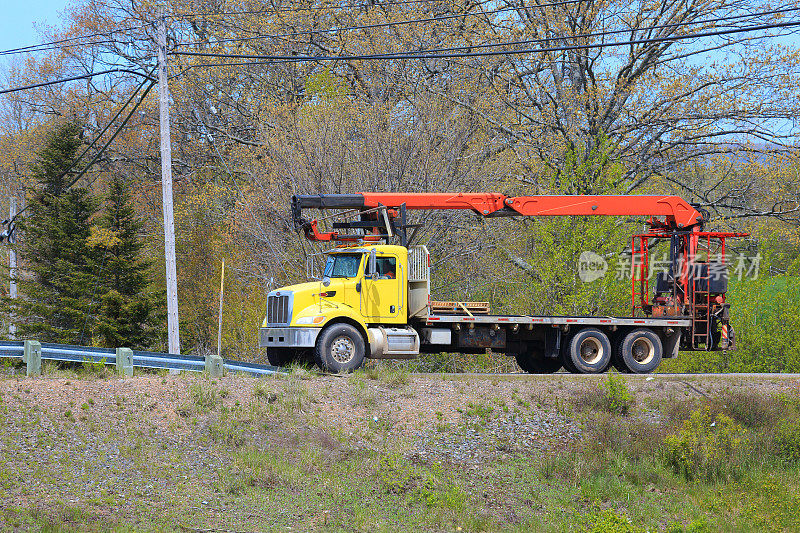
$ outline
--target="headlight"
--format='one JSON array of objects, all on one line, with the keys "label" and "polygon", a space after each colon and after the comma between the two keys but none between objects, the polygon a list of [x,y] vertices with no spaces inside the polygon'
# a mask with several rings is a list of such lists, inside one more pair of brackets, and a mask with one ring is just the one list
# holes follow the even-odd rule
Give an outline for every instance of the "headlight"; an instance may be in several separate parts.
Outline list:
[{"label": "headlight", "polygon": [[321,324],[326,320],[326,316],[319,315],[318,316],[308,317],[301,317],[296,320],[296,324],[301,325]]}]

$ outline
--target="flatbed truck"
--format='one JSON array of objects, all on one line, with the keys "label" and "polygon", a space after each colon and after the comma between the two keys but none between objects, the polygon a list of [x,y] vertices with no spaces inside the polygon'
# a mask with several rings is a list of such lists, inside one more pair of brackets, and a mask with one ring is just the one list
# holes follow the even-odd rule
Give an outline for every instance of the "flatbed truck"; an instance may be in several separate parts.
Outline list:
[{"label": "flatbed truck", "polygon": [[[623,372],[648,373],[656,369],[663,358],[676,357],[679,350],[709,350],[732,349],[734,340],[725,294],[727,286],[724,264],[725,239],[745,234],[702,231],[705,215],[677,196],[541,196],[507,197],[498,193],[361,193],[354,195],[309,195],[292,197],[292,210],[295,223],[310,240],[337,243],[327,252],[323,279],[276,289],[268,294],[267,312],[258,337],[270,363],[281,366],[297,361],[312,361],[329,372],[350,372],[361,366],[365,359],[408,359],[439,352],[480,353],[489,350],[515,357],[521,369],[530,373],[554,373],[562,368],[575,373],[601,373],[613,366]],[[467,302],[434,302],[430,293],[430,256],[426,246],[410,244],[419,226],[407,222],[408,209],[469,209],[481,216],[649,215],[650,232],[632,236],[632,316],[564,316],[490,315],[486,306]],[[649,250],[655,240],[669,240],[671,263],[668,271],[657,276],[650,295]],[[343,211],[354,221],[333,223],[334,231],[320,231],[320,221],[303,218],[302,211],[310,208]]]}]

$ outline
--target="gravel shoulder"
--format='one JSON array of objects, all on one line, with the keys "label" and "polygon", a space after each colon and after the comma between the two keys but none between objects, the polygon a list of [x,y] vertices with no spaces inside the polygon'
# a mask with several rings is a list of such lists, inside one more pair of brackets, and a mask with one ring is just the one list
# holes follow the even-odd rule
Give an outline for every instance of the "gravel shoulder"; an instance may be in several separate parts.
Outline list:
[{"label": "gravel shoulder", "polygon": [[[132,378],[66,373],[32,379],[16,376],[5,370],[0,380],[0,458],[0,499],[4,510],[0,518],[2,529],[35,529],[45,519],[101,531],[111,523],[142,530],[194,529],[207,530],[237,523],[237,530],[269,530],[273,526],[299,524],[301,529],[326,529],[328,524],[348,524],[346,517],[335,519],[324,508],[319,516],[293,513],[289,505],[267,511],[254,494],[234,490],[229,474],[244,471],[250,453],[278,453],[289,464],[305,452],[335,470],[337,464],[358,464],[359,458],[396,457],[404,464],[445,465],[450,469],[481,471],[489,465],[512,461],[536,461],[544,454],[556,454],[580,439],[587,420],[572,408],[575,398],[597,386],[602,377],[558,375],[552,376],[426,376],[391,373],[324,376],[302,371],[276,378],[229,376],[212,381],[201,375],[138,375]],[[665,403],[700,401],[726,390],[800,396],[800,380],[781,377],[703,378],[651,376],[625,377],[638,405],[631,416],[644,421],[662,418]],[[304,497],[304,480],[317,474],[273,464],[278,481],[268,487],[255,482],[253,490],[281,490],[288,499]],[[501,522],[508,510],[499,505],[484,511]],[[296,464],[310,463],[299,457]]]}]

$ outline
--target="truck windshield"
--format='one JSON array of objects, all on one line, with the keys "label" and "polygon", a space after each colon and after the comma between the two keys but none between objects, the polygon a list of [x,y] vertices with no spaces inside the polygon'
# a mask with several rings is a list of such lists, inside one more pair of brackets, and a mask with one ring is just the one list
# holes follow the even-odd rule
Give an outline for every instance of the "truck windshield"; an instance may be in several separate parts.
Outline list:
[{"label": "truck windshield", "polygon": [[335,278],[355,278],[358,274],[358,270],[361,259],[361,254],[337,254],[335,255],[329,255],[327,261],[324,272],[324,277]]}]

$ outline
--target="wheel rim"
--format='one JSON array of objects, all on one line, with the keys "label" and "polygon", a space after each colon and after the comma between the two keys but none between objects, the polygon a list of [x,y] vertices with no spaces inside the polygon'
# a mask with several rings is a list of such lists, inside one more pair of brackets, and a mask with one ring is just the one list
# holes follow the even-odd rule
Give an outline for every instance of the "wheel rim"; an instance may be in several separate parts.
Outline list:
[{"label": "wheel rim", "polygon": [[650,363],[654,357],[655,351],[653,343],[647,337],[638,337],[633,343],[631,351],[633,360],[642,365]]},{"label": "wheel rim", "polygon": [[342,335],[334,339],[331,345],[331,356],[339,363],[346,363],[352,360],[355,355],[355,343],[347,336]]},{"label": "wheel rim", "polygon": [[601,361],[604,355],[604,349],[601,342],[597,339],[593,337],[589,337],[582,341],[580,347],[580,356],[583,362],[589,365],[593,365]]}]

